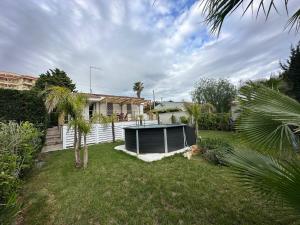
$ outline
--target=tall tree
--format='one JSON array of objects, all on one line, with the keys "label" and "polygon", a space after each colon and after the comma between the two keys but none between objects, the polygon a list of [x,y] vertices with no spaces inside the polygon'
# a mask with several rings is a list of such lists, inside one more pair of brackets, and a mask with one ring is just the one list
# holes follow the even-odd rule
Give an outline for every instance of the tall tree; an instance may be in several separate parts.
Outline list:
[{"label": "tall tree", "polygon": [[228,112],[229,111],[231,106],[231,102],[233,101],[236,96],[236,90],[235,86],[225,79],[217,79],[219,80],[214,79],[202,78],[204,79],[200,79],[200,81],[196,83],[194,91],[192,93],[193,100],[201,104],[208,103],[214,105],[217,112],[220,113]]},{"label": "tall tree", "polygon": [[287,60],[285,64],[281,64],[283,71],[281,75],[281,76],[287,87],[285,93],[289,96],[295,99],[299,102],[300,102],[300,41],[296,47],[291,46],[291,51],[289,59]]},{"label": "tall tree", "polygon": [[67,88],[54,86],[49,88],[45,91],[46,93],[46,97],[45,104],[50,114],[55,108],[60,115],[70,115],[70,120],[68,125],[74,129],[74,146],[75,160],[75,164],[78,168],[81,164],[80,153],[80,146],[81,140],[80,136],[77,131],[82,131],[78,129],[80,121],[82,120],[84,107],[87,103],[87,99],[85,95],[77,93],[72,92]]},{"label": "tall tree", "polygon": [[73,92],[75,91],[76,87],[76,86],[65,72],[65,71],[56,68],[53,70],[51,69],[49,70],[45,73],[40,75],[40,76],[36,82],[35,87],[35,89],[40,90],[44,90],[49,87],[53,86],[57,86],[64,87],[68,89]]},{"label": "tall tree", "polygon": [[[260,12],[264,13],[266,19],[268,19],[272,9],[279,13],[278,9],[275,4],[281,4],[283,1],[285,5],[285,11],[288,11],[288,6],[290,1],[286,0],[282,1],[278,0],[272,0],[268,1],[262,0],[196,0],[203,4],[203,12],[205,15],[205,19],[206,23],[210,26],[211,31],[219,33],[225,19],[227,17],[231,14],[238,9],[242,8],[244,14],[249,10],[256,9],[256,16],[258,16]],[[287,22],[286,27],[293,28],[294,26],[297,33],[300,28],[300,5],[293,9],[293,14]]]},{"label": "tall tree", "polygon": [[142,90],[144,89],[144,84],[142,82],[138,81],[139,82],[135,82],[133,88],[133,89],[136,93],[138,98],[140,98]]}]

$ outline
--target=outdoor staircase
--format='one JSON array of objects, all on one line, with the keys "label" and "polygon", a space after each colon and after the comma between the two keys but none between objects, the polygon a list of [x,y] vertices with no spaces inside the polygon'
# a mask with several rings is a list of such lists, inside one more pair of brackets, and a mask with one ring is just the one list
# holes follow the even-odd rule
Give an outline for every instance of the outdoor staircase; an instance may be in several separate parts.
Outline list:
[{"label": "outdoor staircase", "polygon": [[48,128],[47,131],[47,133],[44,148],[43,146],[42,152],[46,152],[59,150],[63,149],[63,147],[59,127],[55,126],[57,127]]}]

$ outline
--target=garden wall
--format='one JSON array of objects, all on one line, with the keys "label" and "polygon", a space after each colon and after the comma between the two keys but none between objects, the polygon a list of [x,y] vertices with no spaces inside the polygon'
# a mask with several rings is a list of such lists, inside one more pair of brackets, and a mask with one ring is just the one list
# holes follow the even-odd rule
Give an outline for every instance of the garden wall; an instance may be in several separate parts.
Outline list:
[{"label": "garden wall", "polygon": [[[93,124],[91,132],[87,135],[87,144],[93,144],[105,142],[109,142],[113,141],[112,128],[111,124],[103,125],[105,124]],[[118,140],[124,140],[124,127],[132,126],[136,126],[138,122],[134,121],[128,121],[124,122],[119,122],[115,123],[115,129],[114,127],[115,135],[115,139]],[[63,149],[72,148],[74,143],[74,130],[72,129],[68,129],[67,125],[64,125],[62,130],[63,134]],[[143,124],[148,125],[153,124],[157,124],[157,120],[150,120],[148,121],[143,121]],[[83,144],[83,139],[82,142]]]}]

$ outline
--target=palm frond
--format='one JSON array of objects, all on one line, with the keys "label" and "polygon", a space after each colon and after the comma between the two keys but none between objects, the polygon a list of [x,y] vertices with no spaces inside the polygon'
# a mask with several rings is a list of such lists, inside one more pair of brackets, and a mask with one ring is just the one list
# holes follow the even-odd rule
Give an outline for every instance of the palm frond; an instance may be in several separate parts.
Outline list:
[{"label": "palm frond", "polygon": [[273,158],[254,151],[243,151],[241,152],[234,152],[227,156],[225,160],[230,167],[233,173],[246,188],[253,190],[264,196],[267,196],[275,199],[278,198],[282,200],[297,211],[298,215],[300,212],[300,197],[299,193],[300,183],[300,160],[285,161]]},{"label": "palm frond", "polygon": [[298,32],[300,28],[300,9],[298,9],[290,18],[287,23],[285,27],[285,28],[290,27],[289,30],[290,32],[294,27],[295,29],[295,31]]},{"label": "palm frond", "polygon": [[[244,1],[246,0],[200,0],[201,4],[204,3],[203,10],[203,14],[205,14],[205,21],[210,27],[211,32],[219,34],[225,18],[235,11],[243,5],[243,3],[248,3],[243,11],[243,15],[251,8],[252,12],[255,5],[257,5],[256,12],[256,18],[260,13],[262,11],[267,21],[273,8],[278,14],[278,10],[274,0],[267,1],[263,0],[256,1],[252,0]],[[295,26],[297,32],[300,27],[300,8],[289,20],[287,26],[291,27]],[[288,11],[288,0],[284,0],[285,10]]]},{"label": "palm frond", "polygon": [[263,86],[257,85],[259,86],[243,88],[241,92],[240,100],[242,112],[236,127],[249,142],[260,148],[275,149],[284,149],[284,147],[290,148],[288,147],[298,148],[299,142],[299,138],[295,133],[300,124],[300,104],[294,100],[276,91]]}]

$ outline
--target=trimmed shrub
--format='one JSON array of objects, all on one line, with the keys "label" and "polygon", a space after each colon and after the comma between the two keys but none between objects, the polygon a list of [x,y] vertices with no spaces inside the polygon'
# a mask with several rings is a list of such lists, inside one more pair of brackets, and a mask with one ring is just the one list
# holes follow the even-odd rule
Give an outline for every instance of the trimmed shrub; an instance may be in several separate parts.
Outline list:
[{"label": "trimmed shrub", "polygon": [[184,124],[188,124],[188,122],[189,122],[187,117],[185,116],[181,116],[180,118],[180,122]]},{"label": "trimmed shrub", "polygon": [[30,90],[31,91],[24,90],[24,91],[5,89],[0,89],[0,121],[15,121],[19,123],[23,121],[28,121],[33,124],[43,132],[47,127],[47,120],[48,116],[47,113],[42,96],[38,92]]},{"label": "trimmed shrub", "polygon": [[20,183],[20,179],[32,166],[36,155],[40,150],[42,146],[42,133],[30,123],[26,122],[19,124],[15,122],[10,122],[8,123],[0,123],[0,194],[0,224],[10,224],[14,216],[15,216],[19,209],[17,202],[17,191]]},{"label": "trimmed shrub", "polygon": [[208,113],[204,114],[201,114],[199,122],[199,129],[208,130],[214,130],[231,131],[233,128],[230,118],[230,114],[228,113],[220,113],[216,114],[212,113]]},{"label": "trimmed shrub", "polygon": [[231,145],[224,141],[220,139],[214,138],[208,138],[203,140],[199,139],[197,140],[197,144],[203,154],[202,155],[203,158],[209,162],[210,162],[217,165],[225,165],[224,158],[224,156],[232,152],[233,151],[233,147]]}]

